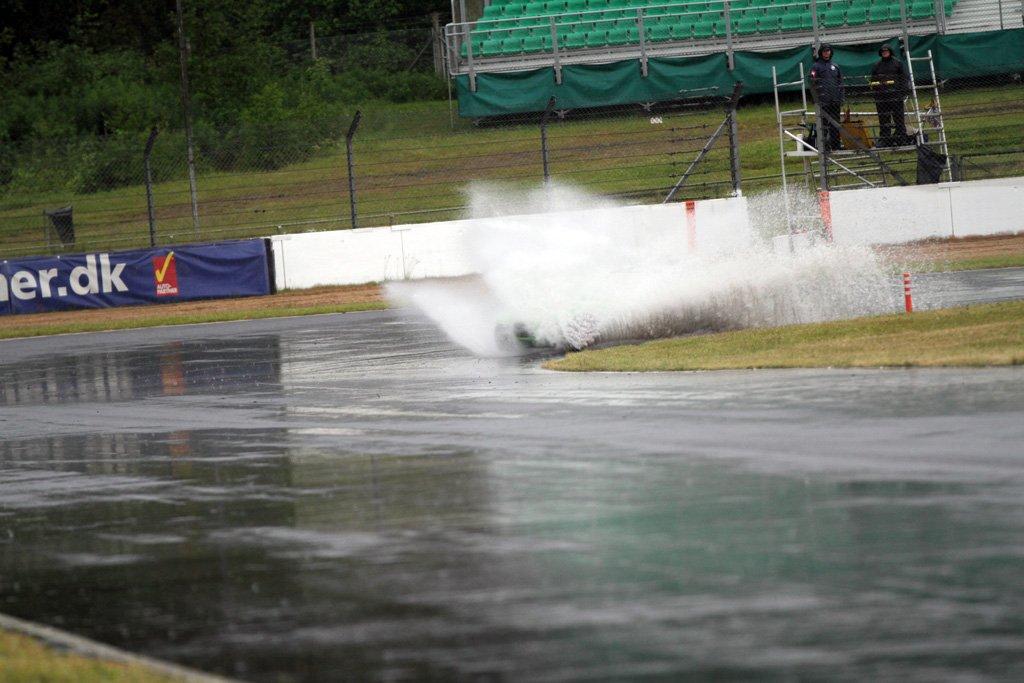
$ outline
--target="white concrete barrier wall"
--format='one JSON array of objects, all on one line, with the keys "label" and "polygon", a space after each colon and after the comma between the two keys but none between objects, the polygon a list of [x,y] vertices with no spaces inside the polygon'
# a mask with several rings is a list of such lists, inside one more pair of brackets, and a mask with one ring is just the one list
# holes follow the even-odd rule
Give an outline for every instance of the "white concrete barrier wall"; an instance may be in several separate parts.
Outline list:
[{"label": "white concrete barrier wall", "polygon": [[830,193],[833,233],[836,243],[895,244],[930,238],[942,238],[1024,232],[1024,177],[917,186],[872,188]]},{"label": "white concrete barrier wall", "polygon": [[[485,218],[362,229],[273,236],[277,288],[281,289],[467,275],[479,271],[470,246],[474,234],[508,225],[554,229],[573,220],[616,233],[616,239],[653,240],[675,232],[685,237],[687,229],[685,202],[494,218]],[[1024,232],[1024,177],[934,185],[862,189],[831,193],[833,234],[837,243],[894,244],[923,239]],[[697,249],[703,253],[741,249],[753,238],[745,197],[695,202]]]},{"label": "white concrete barrier wall", "polygon": [[[578,221],[599,230],[615,231],[625,239],[643,239],[675,231],[685,236],[687,221],[684,202],[509,217],[486,218],[361,229],[272,236],[277,288],[282,289],[300,289],[323,285],[358,284],[391,280],[462,276],[479,271],[470,245],[475,232],[502,229],[503,225],[524,228],[556,229],[567,222]],[[749,243],[751,234],[745,198],[732,198],[695,202],[697,248],[703,251],[735,250]]]}]

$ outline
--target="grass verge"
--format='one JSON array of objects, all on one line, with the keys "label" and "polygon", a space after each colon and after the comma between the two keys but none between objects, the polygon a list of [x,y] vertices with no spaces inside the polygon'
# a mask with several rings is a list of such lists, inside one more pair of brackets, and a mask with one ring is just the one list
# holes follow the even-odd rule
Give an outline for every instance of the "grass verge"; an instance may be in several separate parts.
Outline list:
[{"label": "grass verge", "polygon": [[565,371],[649,371],[817,367],[907,367],[1024,365],[1024,300],[932,311],[763,329],[756,329],[671,339],[569,354],[562,359],[546,362],[544,368]]},{"label": "grass verge", "polygon": [[938,261],[924,265],[918,270],[933,271],[956,271],[1016,267],[1024,267],[1024,253],[1019,254],[1007,254],[947,261]]},{"label": "grass verge", "polygon": [[362,302],[345,304],[326,304],[310,306],[281,306],[272,308],[237,310],[226,309],[197,312],[179,313],[161,311],[158,306],[134,309],[140,314],[132,317],[108,319],[102,317],[79,320],[62,320],[54,322],[43,319],[46,314],[11,317],[0,330],[0,339],[74,333],[105,331],[174,325],[220,322],[331,313],[346,313],[387,308],[386,302]]},{"label": "grass verge", "polygon": [[52,649],[26,636],[0,631],[0,679],[6,683],[74,682],[79,683],[167,683],[182,680],[153,673],[140,666],[106,662]]}]

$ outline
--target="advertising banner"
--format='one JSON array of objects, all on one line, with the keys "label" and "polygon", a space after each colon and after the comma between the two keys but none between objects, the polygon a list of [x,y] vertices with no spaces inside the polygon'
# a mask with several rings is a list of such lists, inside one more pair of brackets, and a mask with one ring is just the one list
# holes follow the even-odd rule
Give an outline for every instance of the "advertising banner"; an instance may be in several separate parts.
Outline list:
[{"label": "advertising banner", "polygon": [[18,259],[0,262],[0,315],[142,304],[267,294],[271,293],[266,249],[263,239],[168,247],[144,250]]}]

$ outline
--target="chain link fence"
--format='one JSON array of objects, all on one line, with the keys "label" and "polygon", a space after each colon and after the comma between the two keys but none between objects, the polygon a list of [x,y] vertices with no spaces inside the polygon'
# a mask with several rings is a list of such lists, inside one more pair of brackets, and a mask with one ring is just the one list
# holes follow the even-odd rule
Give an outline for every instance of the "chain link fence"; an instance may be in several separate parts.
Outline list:
[{"label": "chain link fence", "polygon": [[[563,111],[556,100],[547,112],[471,121],[457,117],[449,101],[361,106],[358,126],[354,107],[336,117],[246,125],[225,129],[196,125],[195,136],[197,221],[193,216],[184,133],[173,130],[158,131],[147,156],[148,132],[4,147],[0,152],[0,257],[127,248],[317,230],[333,230],[464,218],[473,188],[481,184],[523,188],[553,181],[628,203],[710,198],[777,190],[783,173],[775,108],[770,94],[745,97],[730,117],[730,92],[681,93],[677,101]],[[929,110],[940,109],[950,178],[967,180],[1024,175],[1024,91],[1022,62],[999,63],[999,55],[987,55],[987,77],[967,76],[933,82],[929,69],[914,70],[923,124],[907,111],[906,124],[912,132],[920,128],[934,145],[935,125],[927,120]],[[850,83],[851,119],[859,119],[874,141],[880,134],[868,83]],[[892,153],[887,159],[892,169],[913,181],[917,155]],[[875,183],[892,184],[892,174],[869,164],[862,172]],[[783,106],[793,106],[796,94],[783,94]]]}]

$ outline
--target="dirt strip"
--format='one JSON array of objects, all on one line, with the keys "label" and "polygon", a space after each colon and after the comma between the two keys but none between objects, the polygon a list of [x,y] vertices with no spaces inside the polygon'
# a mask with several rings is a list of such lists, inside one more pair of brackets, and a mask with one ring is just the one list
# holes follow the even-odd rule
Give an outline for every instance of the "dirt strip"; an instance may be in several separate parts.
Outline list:
[{"label": "dirt strip", "polygon": [[931,262],[940,263],[990,257],[1024,254],[1024,233],[1008,235],[983,236],[948,239],[927,240],[908,244],[886,250],[910,261]]},{"label": "dirt strip", "polygon": [[[274,295],[125,307],[80,310],[20,315],[15,318],[19,324],[52,326],[56,327],[70,323],[115,322],[126,320],[158,320],[172,316],[196,314],[211,312],[239,312],[282,309],[282,315],[289,315],[286,309],[312,307],[326,305],[339,305],[381,302],[383,298],[381,287],[375,284],[334,287],[320,287],[303,290],[285,291]],[[1,326],[4,318],[0,318]]]}]

